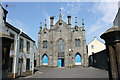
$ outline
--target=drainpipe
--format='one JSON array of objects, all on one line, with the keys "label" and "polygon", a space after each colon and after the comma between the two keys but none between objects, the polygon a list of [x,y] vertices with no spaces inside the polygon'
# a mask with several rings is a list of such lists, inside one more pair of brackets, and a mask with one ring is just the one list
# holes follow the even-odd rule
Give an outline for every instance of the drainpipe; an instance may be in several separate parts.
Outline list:
[{"label": "drainpipe", "polygon": [[16,66],[17,66],[16,63],[17,58],[16,60],[17,56],[17,55],[19,47],[19,42],[20,34],[22,34],[22,31],[20,31],[20,32],[17,37],[18,37],[16,40],[15,47],[15,51],[13,65],[14,63],[13,70],[13,78],[15,78]]}]

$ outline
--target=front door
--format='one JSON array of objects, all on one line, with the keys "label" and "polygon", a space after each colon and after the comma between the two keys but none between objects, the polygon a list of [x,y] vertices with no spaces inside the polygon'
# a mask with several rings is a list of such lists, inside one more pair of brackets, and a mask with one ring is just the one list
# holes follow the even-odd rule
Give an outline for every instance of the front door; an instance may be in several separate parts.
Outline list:
[{"label": "front door", "polygon": [[61,59],[58,59],[58,67],[61,67]]},{"label": "front door", "polygon": [[21,76],[22,74],[22,66],[23,62],[22,59],[19,59],[18,68],[18,76]]},{"label": "front door", "polygon": [[36,60],[34,60],[34,67],[36,67]]},{"label": "front door", "polygon": [[64,59],[58,59],[58,67],[64,67],[65,66],[65,62]]}]

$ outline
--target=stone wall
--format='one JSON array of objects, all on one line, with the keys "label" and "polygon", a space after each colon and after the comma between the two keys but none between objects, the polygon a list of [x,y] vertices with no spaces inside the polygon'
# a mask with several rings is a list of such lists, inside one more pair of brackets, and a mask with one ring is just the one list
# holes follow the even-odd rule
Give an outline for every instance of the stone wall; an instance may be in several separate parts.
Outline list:
[{"label": "stone wall", "polygon": [[[82,27],[77,27],[77,30],[74,29],[76,28],[71,28],[62,20],[58,20],[55,24],[51,29],[45,29],[45,28],[40,31],[38,35],[39,35],[38,40],[38,47],[39,51],[38,49],[40,56],[40,66],[42,66],[42,58],[45,53],[48,57],[48,67],[52,66],[57,67],[58,65],[58,42],[59,40],[63,40],[64,42],[65,47],[64,45],[65,52],[64,50],[65,56],[65,66],[68,67],[69,65],[70,64],[75,65],[75,58],[74,58],[77,52],[78,53],[81,55],[82,59],[81,62],[82,60],[82,65],[87,65],[87,54],[86,45],[85,30],[82,30]],[[80,39],[80,47],[75,47],[75,39]],[[43,41],[46,40],[47,40],[47,48],[43,48]],[[70,52],[69,49],[73,50]],[[69,56],[70,53],[73,55]],[[60,24],[61,23],[63,24]]]}]

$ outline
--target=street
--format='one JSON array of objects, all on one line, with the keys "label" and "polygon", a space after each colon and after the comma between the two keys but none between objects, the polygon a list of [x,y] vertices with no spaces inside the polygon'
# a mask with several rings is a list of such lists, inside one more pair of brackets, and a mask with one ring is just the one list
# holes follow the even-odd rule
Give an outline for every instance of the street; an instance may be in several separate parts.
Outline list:
[{"label": "street", "polygon": [[87,68],[70,68],[72,69],[66,68],[37,68],[38,71],[34,74],[30,76],[24,77],[25,78],[108,78],[108,72],[105,70],[98,69],[91,67]]}]

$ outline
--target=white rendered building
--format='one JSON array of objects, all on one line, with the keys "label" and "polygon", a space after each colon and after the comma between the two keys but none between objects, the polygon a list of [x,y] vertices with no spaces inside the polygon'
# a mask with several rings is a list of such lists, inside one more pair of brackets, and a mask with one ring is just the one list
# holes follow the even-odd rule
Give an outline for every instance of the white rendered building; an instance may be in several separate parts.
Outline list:
[{"label": "white rendered building", "polygon": [[105,49],[106,49],[105,44],[100,41],[95,37],[93,41],[88,44],[88,57],[93,54],[101,51]]},{"label": "white rendered building", "polygon": [[7,22],[6,21],[6,16],[8,12],[8,11],[5,10],[1,5],[0,3],[0,33],[3,33],[8,35],[13,38],[14,42],[11,44],[10,55],[9,63],[8,67],[9,66],[8,70],[10,74],[9,77],[13,77],[14,78],[18,76],[26,76],[32,74],[33,74],[34,68],[34,62],[36,62],[37,58],[36,59],[37,52],[37,48],[34,40],[31,39],[28,35],[16,28],[12,25]]}]

